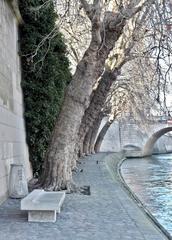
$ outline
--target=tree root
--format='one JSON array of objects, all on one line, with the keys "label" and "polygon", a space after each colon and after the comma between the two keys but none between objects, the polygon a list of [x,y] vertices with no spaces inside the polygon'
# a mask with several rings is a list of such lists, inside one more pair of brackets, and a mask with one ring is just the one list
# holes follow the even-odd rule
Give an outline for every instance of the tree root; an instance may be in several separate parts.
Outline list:
[{"label": "tree root", "polygon": [[37,178],[33,178],[28,182],[28,186],[29,192],[33,191],[35,189],[42,189],[42,187]]},{"label": "tree root", "polygon": [[30,180],[28,184],[29,190],[29,192],[33,191],[35,189],[44,189],[46,191],[63,191],[65,190],[67,195],[68,194],[77,193],[85,195],[91,195],[90,188],[90,186],[85,186],[87,185],[81,186],[77,186],[73,181],[66,184],[66,186],[63,186],[59,187],[56,183],[48,185],[49,186],[42,186],[40,182],[36,178],[35,180],[34,178]]}]

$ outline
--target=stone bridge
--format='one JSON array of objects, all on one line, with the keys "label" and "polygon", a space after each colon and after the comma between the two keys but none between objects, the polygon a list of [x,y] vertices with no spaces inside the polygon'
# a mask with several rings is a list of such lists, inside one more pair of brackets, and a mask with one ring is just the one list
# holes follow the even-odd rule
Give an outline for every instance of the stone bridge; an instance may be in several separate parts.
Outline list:
[{"label": "stone bridge", "polygon": [[165,122],[157,122],[153,124],[149,124],[146,128],[142,128],[134,122],[129,122],[114,122],[108,131],[103,142],[101,147],[101,151],[108,151],[117,152],[123,150],[127,152],[131,152],[133,151],[142,153],[142,155],[147,156],[153,153],[165,153],[172,152],[172,133],[169,132],[172,131],[172,124],[169,125]]},{"label": "stone bridge", "polygon": [[[163,136],[165,134],[171,131],[172,131],[172,126],[168,126],[170,127],[166,127],[159,130],[154,133],[149,137],[144,146],[142,150],[142,154],[143,156],[147,156],[152,155],[154,148],[155,143],[157,142],[159,138]],[[171,145],[171,151],[172,149],[172,143]],[[171,140],[172,137],[170,136],[169,136]]]}]

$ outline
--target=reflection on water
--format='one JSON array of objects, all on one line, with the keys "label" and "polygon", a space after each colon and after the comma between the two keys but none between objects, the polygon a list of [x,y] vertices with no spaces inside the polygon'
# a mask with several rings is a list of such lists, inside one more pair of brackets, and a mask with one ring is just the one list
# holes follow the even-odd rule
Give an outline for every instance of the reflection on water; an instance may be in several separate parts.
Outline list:
[{"label": "reflection on water", "polygon": [[151,157],[145,158],[139,158],[129,159],[123,162],[121,169],[122,175],[129,186],[131,188],[146,207],[166,229],[172,236],[172,154],[166,154],[164,155],[156,155]]}]

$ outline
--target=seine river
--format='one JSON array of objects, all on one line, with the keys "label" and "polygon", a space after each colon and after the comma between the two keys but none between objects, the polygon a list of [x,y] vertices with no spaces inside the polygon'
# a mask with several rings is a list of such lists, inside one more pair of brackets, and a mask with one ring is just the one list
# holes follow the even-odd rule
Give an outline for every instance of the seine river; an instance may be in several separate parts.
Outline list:
[{"label": "seine river", "polygon": [[159,222],[170,234],[172,237],[172,154],[167,154],[163,155],[155,155],[151,157],[145,158],[139,158],[129,159],[123,162],[121,168],[121,172],[123,177],[125,181],[134,192],[144,205],[152,214]]}]

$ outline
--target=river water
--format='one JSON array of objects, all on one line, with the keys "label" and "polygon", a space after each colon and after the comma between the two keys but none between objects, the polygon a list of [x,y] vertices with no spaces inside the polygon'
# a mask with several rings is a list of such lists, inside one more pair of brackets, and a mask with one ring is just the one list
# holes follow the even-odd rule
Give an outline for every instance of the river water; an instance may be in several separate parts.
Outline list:
[{"label": "river water", "polygon": [[155,155],[151,157],[145,158],[138,158],[128,159],[124,161],[121,167],[121,172],[123,177],[125,181],[131,189],[141,201],[144,205],[152,214],[159,222],[170,234],[172,237],[172,154],[166,154],[164,155]]}]

